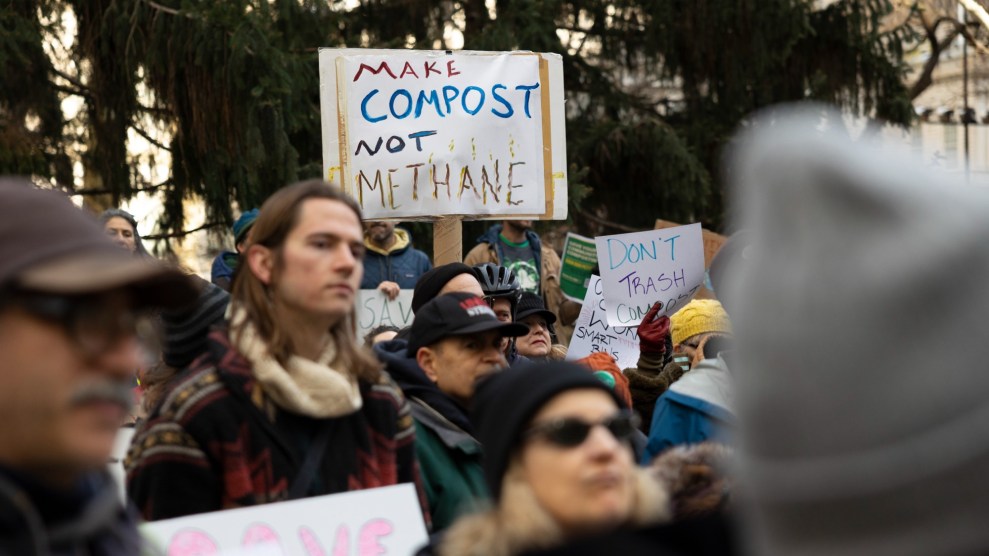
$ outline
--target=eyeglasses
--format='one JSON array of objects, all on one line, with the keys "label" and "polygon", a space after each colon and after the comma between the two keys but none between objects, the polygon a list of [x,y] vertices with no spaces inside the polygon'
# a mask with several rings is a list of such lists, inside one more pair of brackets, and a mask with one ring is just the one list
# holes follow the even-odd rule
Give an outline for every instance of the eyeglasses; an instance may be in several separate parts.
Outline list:
[{"label": "eyeglasses", "polygon": [[591,423],[579,418],[572,417],[557,419],[534,425],[523,433],[523,438],[541,437],[558,447],[569,448],[575,447],[585,442],[593,428],[600,425],[604,427],[620,442],[630,441],[638,426],[639,420],[637,415],[627,410],[623,410],[600,422]]},{"label": "eyeglasses", "polygon": [[144,331],[148,328],[142,325],[142,320],[132,309],[129,296],[124,292],[119,291],[89,295],[70,296],[33,292],[19,292],[4,295],[1,305],[16,306],[37,318],[62,326],[87,356],[97,356],[111,348],[122,339],[129,336],[138,336],[140,331]]}]

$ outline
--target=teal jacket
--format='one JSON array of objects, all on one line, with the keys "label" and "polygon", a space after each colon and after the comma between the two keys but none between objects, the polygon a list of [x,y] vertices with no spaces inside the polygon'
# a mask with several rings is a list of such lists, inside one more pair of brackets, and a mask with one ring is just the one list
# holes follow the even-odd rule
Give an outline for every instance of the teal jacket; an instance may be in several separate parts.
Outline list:
[{"label": "teal jacket", "polygon": [[477,440],[445,418],[418,398],[409,398],[416,431],[415,448],[428,501],[434,531],[439,531],[449,526],[459,517],[478,509],[489,497],[481,465],[481,447]]}]

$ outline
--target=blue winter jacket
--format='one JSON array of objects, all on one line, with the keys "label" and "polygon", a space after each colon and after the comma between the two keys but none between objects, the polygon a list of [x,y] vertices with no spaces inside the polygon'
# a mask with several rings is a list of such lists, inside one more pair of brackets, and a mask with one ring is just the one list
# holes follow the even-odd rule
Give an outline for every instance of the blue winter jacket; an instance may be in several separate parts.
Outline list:
[{"label": "blue winter jacket", "polygon": [[239,256],[237,252],[222,251],[214,260],[211,269],[211,282],[229,292],[231,288],[231,282],[239,260]]},{"label": "blue winter jacket", "polygon": [[731,393],[730,376],[722,358],[702,360],[679,380],[673,383],[667,391],[658,398],[654,412],[647,444],[641,462],[646,466],[659,454],[673,446],[699,443],[710,439],[728,443],[735,420]]},{"label": "blue winter jacket", "polygon": [[396,240],[393,246],[386,251],[374,246],[365,236],[365,246],[367,250],[364,261],[364,274],[361,284],[361,289],[376,289],[381,282],[386,281],[396,282],[401,289],[413,289],[419,277],[432,268],[431,261],[425,253],[412,247],[411,236],[406,230],[396,228],[394,231]]}]

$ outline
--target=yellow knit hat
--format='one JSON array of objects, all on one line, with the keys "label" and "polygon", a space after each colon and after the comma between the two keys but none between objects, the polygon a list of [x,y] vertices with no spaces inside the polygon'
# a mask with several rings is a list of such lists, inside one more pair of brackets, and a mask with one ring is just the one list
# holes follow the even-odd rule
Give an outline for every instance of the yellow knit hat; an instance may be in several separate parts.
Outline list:
[{"label": "yellow knit hat", "polygon": [[708,333],[714,333],[731,334],[731,326],[727,314],[719,301],[711,299],[695,299],[689,303],[670,317],[671,325],[671,335],[673,344],[677,345],[697,334]]}]

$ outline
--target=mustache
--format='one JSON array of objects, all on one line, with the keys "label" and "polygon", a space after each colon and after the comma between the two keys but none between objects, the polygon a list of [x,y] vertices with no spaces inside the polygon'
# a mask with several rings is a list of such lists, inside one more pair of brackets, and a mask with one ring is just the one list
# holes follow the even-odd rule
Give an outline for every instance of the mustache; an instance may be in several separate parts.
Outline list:
[{"label": "mustache", "polygon": [[120,406],[129,412],[133,409],[134,403],[132,389],[129,383],[116,381],[101,380],[88,382],[81,385],[73,392],[70,398],[70,405],[76,406],[94,403],[109,402]]}]

